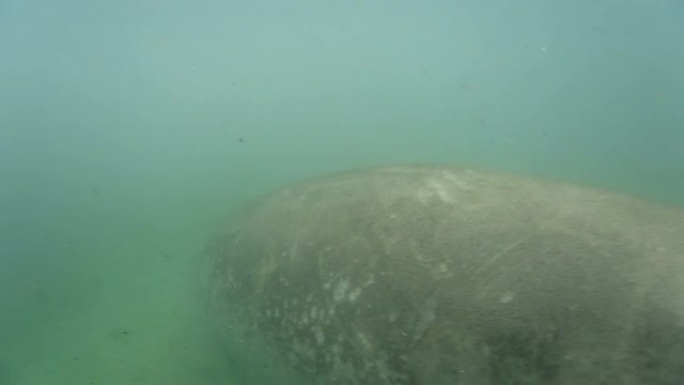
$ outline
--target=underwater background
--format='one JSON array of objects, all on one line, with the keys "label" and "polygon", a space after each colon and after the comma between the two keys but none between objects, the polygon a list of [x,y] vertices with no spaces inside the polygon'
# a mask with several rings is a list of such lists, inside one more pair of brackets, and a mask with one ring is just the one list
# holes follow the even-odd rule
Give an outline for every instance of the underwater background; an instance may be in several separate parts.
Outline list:
[{"label": "underwater background", "polygon": [[199,256],[206,240],[234,211],[278,187],[316,175],[366,166],[405,163],[467,164],[584,184],[628,193],[652,200],[684,207],[684,3],[678,0],[520,1],[429,0],[313,1],[126,0],[113,2],[77,0],[0,0],[0,385],[148,384],[171,385],[246,384],[270,367],[241,367],[240,357],[228,359],[207,333],[197,292]]}]

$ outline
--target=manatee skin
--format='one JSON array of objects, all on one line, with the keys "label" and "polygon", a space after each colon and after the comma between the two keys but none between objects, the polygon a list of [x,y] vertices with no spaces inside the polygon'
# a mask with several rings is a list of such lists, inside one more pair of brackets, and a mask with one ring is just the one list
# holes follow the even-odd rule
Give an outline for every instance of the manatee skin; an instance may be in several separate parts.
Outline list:
[{"label": "manatee skin", "polygon": [[466,168],[429,166],[409,166],[371,169],[332,175],[285,188],[269,196],[208,243],[205,281],[209,312],[221,332],[234,327],[236,318],[263,341],[270,351],[312,383],[350,385],[604,385],[681,385],[684,381],[684,212],[621,195],[572,185]]}]

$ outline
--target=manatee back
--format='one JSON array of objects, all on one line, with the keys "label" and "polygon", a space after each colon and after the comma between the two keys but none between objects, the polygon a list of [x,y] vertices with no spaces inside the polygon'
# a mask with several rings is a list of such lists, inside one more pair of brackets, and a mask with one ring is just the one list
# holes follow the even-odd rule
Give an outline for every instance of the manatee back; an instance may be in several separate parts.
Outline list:
[{"label": "manatee back", "polygon": [[270,196],[225,232],[214,239],[207,250],[209,261],[206,277],[211,315],[220,329],[239,322],[258,335],[268,349],[307,378],[327,384],[430,385],[580,384],[679,385],[684,377],[684,212],[620,195],[566,184],[464,168],[426,166],[383,168],[339,174],[288,187]]}]

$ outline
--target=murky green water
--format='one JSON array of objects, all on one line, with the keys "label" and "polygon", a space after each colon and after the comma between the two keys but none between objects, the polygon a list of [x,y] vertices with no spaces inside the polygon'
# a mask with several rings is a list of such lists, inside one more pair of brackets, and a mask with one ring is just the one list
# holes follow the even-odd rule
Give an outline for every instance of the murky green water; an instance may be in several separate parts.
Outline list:
[{"label": "murky green water", "polygon": [[578,2],[362,1],[328,3],[257,1],[26,1],[0,1],[0,385],[146,384],[181,385],[251,384],[275,369],[241,361],[244,357],[225,351],[207,330],[197,292],[200,252],[206,239],[237,209],[278,186],[322,173],[378,164],[439,162],[476,165],[577,182],[636,194],[650,199],[684,205],[684,130],[684,59],[683,5],[676,0]]}]

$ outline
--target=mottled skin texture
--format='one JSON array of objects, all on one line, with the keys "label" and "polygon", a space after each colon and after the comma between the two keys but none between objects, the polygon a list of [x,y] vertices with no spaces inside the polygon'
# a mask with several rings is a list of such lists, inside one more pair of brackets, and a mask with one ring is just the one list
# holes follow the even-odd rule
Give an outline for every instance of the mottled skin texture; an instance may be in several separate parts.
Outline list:
[{"label": "mottled skin texture", "polygon": [[427,166],[383,168],[338,174],[295,185],[274,193],[249,211],[208,244],[206,280],[210,314],[220,332],[239,324],[252,331],[276,357],[280,357],[313,383],[353,385],[495,385],[518,384],[571,385],[680,385],[684,375],[684,213],[676,208],[655,205],[621,195],[572,185],[464,168]]}]

